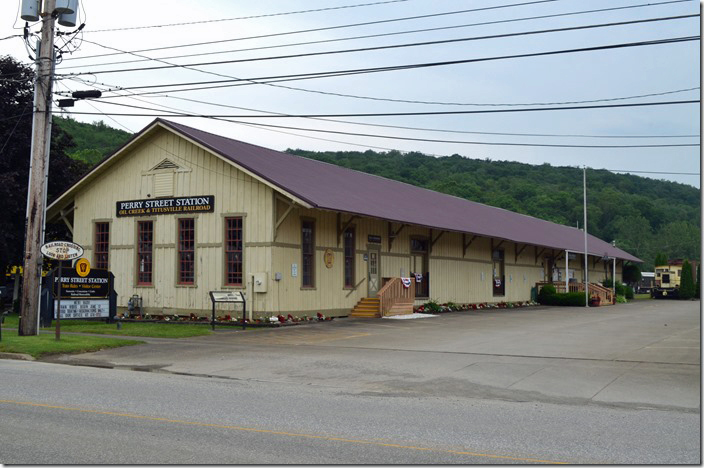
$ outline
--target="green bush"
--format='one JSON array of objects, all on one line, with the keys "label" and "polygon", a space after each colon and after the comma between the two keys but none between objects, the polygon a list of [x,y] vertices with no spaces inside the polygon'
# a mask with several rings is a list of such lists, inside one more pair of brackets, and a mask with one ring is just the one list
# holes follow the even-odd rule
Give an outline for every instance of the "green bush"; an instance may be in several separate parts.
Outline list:
[{"label": "green bush", "polygon": [[625,298],[629,300],[635,299],[634,298],[634,289],[630,286],[626,286],[625,289]]},{"label": "green bush", "polygon": [[543,305],[566,306],[585,306],[586,302],[586,297],[584,292],[557,293],[553,285],[544,285],[538,297],[538,302]]},{"label": "green bush", "polygon": [[541,288],[540,292],[537,297],[537,301],[541,304],[548,305],[549,298],[556,294],[556,289],[554,285],[550,284],[546,284]]}]

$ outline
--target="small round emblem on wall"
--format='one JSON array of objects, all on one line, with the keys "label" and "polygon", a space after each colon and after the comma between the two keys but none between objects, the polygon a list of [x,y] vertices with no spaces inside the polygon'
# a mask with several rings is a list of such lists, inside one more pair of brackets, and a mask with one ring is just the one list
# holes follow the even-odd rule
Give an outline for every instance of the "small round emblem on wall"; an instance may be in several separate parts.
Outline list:
[{"label": "small round emblem on wall", "polygon": [[329,248],[325,250],[324,255],[324,259],[325,267],[329,269],[333,267],[334,261],[334,255],[333,251]]}]

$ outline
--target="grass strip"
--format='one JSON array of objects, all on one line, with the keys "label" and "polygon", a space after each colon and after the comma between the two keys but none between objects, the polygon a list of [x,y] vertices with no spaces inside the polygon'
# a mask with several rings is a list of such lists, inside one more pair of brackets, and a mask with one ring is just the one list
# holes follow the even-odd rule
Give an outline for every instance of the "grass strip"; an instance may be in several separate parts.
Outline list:
[{"label": "grass strip", "polygon": [[140,344],[145,343],[141,341],[113,338],[71,335],[63,335],[60,340],[56,340],[54,334],[42,334],[34,336],[19,336],[13,331],[9,332],[5,331],[2,336],[2,341],[0,341],[0,352],[28,354],[36,358],[51,354],[75,353],[97,351],[103,349]]},{"label": "grass strip", "polygon": [[[125,322],[121,324],[121,329],[117,329],[117,323],[107,323],[100,321],[76,320],[62,320],[60,326],[61,330],[66,332],[100,334],[124,336],[154,337],[159,338],[182,338],[206,335],[211,334],[210,324],[196,325],[152,323]],[[19,321],[17,314],[7,316],[2,327],[17,328]],[[43,327],[42,330],[55,330],[55,321],[51,327]],[[221,327],[216,326],[216,329]]]}]

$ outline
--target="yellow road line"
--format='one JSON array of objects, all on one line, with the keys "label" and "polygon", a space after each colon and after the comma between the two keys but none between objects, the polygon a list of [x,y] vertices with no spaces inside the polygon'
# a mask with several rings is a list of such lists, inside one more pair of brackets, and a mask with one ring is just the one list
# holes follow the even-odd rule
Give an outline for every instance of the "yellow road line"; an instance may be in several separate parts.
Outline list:
[{"label": "yellow road line", "polygon": [[9,404],[79,412],[153,421],[195,426],[250,432],[293,437],[351,443],[403,449],[421,451],[439,452],[460,455],[465,455],[488,458],[518,461],[533,463],[560,464],[569,464],[566,462],[561,462],[529,458],[516,457],[446,449],[438,449],[378,442],[366,440],[342,438],[327,436],[270,430],[191,421],[178,420],[127,413],[112,412],[37,403],[8,400],[0,400],[0,404]]}]

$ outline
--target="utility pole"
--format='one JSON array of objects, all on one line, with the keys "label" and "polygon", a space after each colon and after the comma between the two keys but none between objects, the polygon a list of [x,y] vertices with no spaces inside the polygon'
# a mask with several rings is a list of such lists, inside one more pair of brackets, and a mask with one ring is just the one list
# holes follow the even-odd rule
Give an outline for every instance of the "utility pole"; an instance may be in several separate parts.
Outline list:
[{"label": "utility pole", "polygon": [[590,295],[588,277],[588,269],[589,267],[588,258],[587,215],[587,202],[586,179],[586,166],[583,166],[583,213],[584,221],[583,219],[584,233],[584,277],[585,299],[585,307],[589,307],[589,301]]},{"label": "utility pole", "polygon": [[33,123],[30,168],[28,188],[25,242],[23,265],[23,288],[21,298],[21,324],[19,328],[19,336],[38,335],[38,329],[42,263],[43,259],[40,249],[43,241],[46,203],[47,180],[51,134],[51,106],[54,65],[54,33],[56,16],[56,0],[44,0],[42,10],[40,14],[42,23],[40,52],[36,62]]}]

